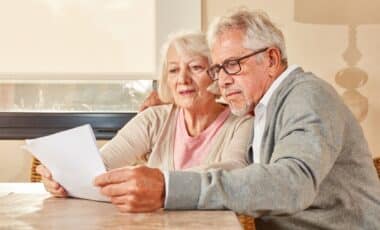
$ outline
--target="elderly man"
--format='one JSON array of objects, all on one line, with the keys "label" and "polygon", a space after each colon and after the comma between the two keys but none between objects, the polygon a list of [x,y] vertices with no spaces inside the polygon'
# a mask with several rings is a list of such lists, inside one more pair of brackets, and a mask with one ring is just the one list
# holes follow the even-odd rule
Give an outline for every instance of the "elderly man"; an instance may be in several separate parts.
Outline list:
[{"label": "elderly man", "polygon": [[[255,113],[254,139],[248,156],[252,162],[247,168],[228,171],[219,170],[201,174],[192,172],[166,172],[164,177],[160,170],[143,167],[132,168],[126,171],[112,171],[96,178],[95,184],[102,187],[103,194],[113,197],[123,196],[124,204],[131,212],[140,211],[150,211],[160,207],[168,209],[222,209],[226,208],[256,217],[256,229],[380,229],[380,186],[366,141],[359,124],[332,87],[312,74],[305,72],[298,66],[288,66],[283,34],[269,19],[264,13],[245,10],[239,10],[231,14],[217,19],[211,26],[209,33],[209,44],[211,48],[213,64],[208,71],[211,78],[217,80],[222,94],[235,114],[242,115],[249,113]],[[127,182],[130,187],[119,185]]]}]

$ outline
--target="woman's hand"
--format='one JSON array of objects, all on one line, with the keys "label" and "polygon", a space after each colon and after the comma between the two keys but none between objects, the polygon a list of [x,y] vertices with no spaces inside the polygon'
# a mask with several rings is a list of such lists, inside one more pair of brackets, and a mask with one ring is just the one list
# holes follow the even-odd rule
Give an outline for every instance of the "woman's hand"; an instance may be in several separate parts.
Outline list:
[{"label": "woman's hand", "polygon": [[41,181],[44,185],[45,189],[53,195],[53,196],[58,197],[66,197],[68,196],[67,192],[60,184],[53,180],[51,172],[43,165],[41,164],[42,165],[38,165],[36,169],[36,172],[41,175]]}]

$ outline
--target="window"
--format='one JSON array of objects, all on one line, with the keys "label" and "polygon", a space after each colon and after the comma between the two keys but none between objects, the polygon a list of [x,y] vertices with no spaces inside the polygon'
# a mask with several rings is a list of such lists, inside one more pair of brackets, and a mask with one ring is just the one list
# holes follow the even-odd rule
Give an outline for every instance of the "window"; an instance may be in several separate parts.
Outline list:
[{"label": "window", "polygon": [[2,30],[0,41],[0,138],[28,138],[38,136],[85,123],[91,122],[98,138],[109,138],[129,119],[134,116],[143,100],[151,91],[154,81],[157,77],[160,49],[168,34],[175,31],[188,29],[201,30],[201,0],[24,0],[1,0],[0,5],[0,26]]},{"label": "window", "polygon": [[58,0],[1,0],[0,5],[0,27],[2,31],[0,38],[0,79],[42,80],[98,80],[155,79],[157,75],[157,64],[159,60],[159,49],[169,33],[183,29],[193,29],[200,30],[201,22],[201,0]]}]

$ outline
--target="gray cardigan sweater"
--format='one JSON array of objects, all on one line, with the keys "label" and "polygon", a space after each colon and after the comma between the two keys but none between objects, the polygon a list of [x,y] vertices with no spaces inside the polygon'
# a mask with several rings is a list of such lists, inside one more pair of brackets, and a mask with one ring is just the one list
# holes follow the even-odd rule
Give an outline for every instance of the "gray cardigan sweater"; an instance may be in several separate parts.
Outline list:
[{"label": "gray cardigan sweater", "polygon": [[373,165],[371,155],[360,125],[332,87],[317,77],[298,68],[287,77],[275,91],[269,102],[265,127],[261,147],[261,164],[251,164],[246,168],[229,171],[220,170],[206,173],[182,172],[170,172],[166,209],[229,209],[256,217],[256,229],[380,229],[380,184]]}]

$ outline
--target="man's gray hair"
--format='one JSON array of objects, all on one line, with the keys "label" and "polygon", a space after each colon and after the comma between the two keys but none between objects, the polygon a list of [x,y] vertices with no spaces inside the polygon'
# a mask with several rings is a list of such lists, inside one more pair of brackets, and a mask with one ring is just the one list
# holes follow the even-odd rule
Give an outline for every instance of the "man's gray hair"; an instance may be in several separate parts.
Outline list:
[{"label": "man's gray hair", "polygon": [[162,47],[161,52],[161,61],[159,81],[158,94],[161,100],[166,103],[174,103],[173,95],[172,95],[167,82],[168,73],[167,70],[167,57],[168,51],[170,46],[174,46],[177,52],[181,55],[198,55],[204,57],[208,59],[209,64],[211,64],[211,60],[210,51],[208,47],[205,34],[201,32],[193,31],[182,31],[169,35],[167,40]]},{"label": "man's gray hair", "polygon": [[245,43],[243,47],[254,50],[270,46],[275,46],[280,50],[282,63],[287,64],[287,56],[284,38],[282,31],[277,27],[273,23],[265,12],[258,10],[251,10],[244,8],[240,8],[224,16],[218,17],[211,23],[207,35],[209,47],[212,48],[218,36],[224,32],[231,29],[237,29],[243,31],[245,34]]}]

